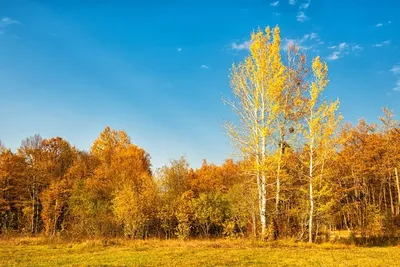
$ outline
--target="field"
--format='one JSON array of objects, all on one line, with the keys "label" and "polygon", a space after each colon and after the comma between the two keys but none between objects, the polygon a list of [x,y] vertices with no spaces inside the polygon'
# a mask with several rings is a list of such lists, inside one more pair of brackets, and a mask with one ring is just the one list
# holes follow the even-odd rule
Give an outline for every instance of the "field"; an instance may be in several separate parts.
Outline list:
[{"label": "field", "polygon": [[186,266],[283,266],[398,266],[400,261],[400,247],[360,247],[328,244],[320,245],[311,245],[291,242],[269,243],[254,242],[246,240],[226,240],[180,241],[176,240],[164,241],[155,240],[141,241],[111,240],[102,240],[79,242],[69,242],[51,241],[34,238],[26,238],[0,241],[0,266],[88,266]]}]

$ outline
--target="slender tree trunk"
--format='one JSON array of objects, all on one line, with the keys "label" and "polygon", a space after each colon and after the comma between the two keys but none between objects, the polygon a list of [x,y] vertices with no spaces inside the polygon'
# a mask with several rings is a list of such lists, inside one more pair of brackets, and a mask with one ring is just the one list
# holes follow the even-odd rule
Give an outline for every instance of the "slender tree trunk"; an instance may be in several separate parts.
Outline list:
[{"label": "slender tree trunk", "polygon": [[[275,217],[277,228],[279,227],[280,217],[279,219],[280,213],[280,184],[281,164],[283,155],[283,151],[284,147],[283,146],[283,142],[284,138],[282,137],[281,139],[279,151],[278,165],[277,169],[276,186],[276,199],[275,203],[276,217]],[[279,233],[279,229],[275,229],[276,234],[276,238],[277,238]]]},{"label": "slender tree trunk", "polygon": [[[350,217],[351,219],[350,214],[349,211],[345,212],[345,217],[347,225],[346,225],[349,232],[350,232],[350,229],[352,229],[352,224],[350,219]],[[348,206],[350,205],[350,201],[348,196],[346,196],[346,201]],[[358,213],[358,209],[356,212]],[[347,212],[347,216],[346,218],[346,214]],[[360,217],[358,216],[357,216],[358,218]]]},{"label": "slender tree trunk", "polygon": [[313,193],[313,140],[310,145],[310,154],[309,173],[309,200],[310,204],[309,217],[309,243],[312,243],[313,241],[312,237],[313,221],[314,206]]},{"label": "slender tree trunk", "polygon": [[262,192],[261,198],[262,196],[261,211],[260,211],[262,230],[262,239],[266,239],[268,233],[267,232],[267,206],[266,187],[266,178],[264,173],[260,176],[262,177],[261,186],[262,190],[261,194]]},{"label": "slender tree trunk", "polygon": [[55,209],[54,219],[53,234],[51,235],[55,235],[57,230],[57,223],[59,216],[57,215],[58,211],[58,205],[57,205],[58,203],[56,199],[55,206],[54,211]]},{"label": "slender tree trunk", "polygon": [[33,233],[37,233],[38,231],[38,221],[39,217],[38,202],[38,185],[36,182],[36,177],[34,177],[34,181],[32,185],[32,214],[31,221],[32,225],[31,232]]},{"label": "slender tree trunk", "polygon": [[258,206],[259,210],[259,211],[261,215],[262,205],[262,198],[261,181],[261,176],[259,171],[257,171],[256,177],[258,193],[258,202],[259,208]]},{"label": "slender tree trunk", "polygon": [[253,238],[256,238],[257,236],[257,228],[256,213],[254,209],[253,211],[253,217],[252,215],[253,219],[252,217],[253,221]]},{"label": "slender tree trunk", "polygon": [[276,204],[275,202],[276,210],[276,217],[278,218],[280,210],[280,178],[281,164],[279,161],[278,166],[278,171],[276,183]]},{"label": "slender tree trunk", "polygon": [[[267,191],[266,170],[265,172],[266,164],[266,142],[265,129],[266,125],[265,118],[265,102],[264,95],[261,96],[262,101],[261,110],[261,168],[261,187],[262,199],[260,217],[261,215],[262,233],[262,239],[265,239],[267,236]],[[264,88],[261,93],[264,94]]]},{"label": "slender tree trunk", "polygon": [[346,213],[343,214],[344,219],[344,223],[346,227],[346,228],[350,233],[350,230],[348,222],[346,215]]},{"label": "slender tree trunk", "polygon": [[318,220],[316,220],[316,224],[315,237],[316,242],[317,240],[318,234],[319,232],[320,224]]},{"label": "slender tree trunk", "polygon": [[398,174],[397,167],[395,167],[395,172],[396,182],[398,197],[397,213],[397,215],[398,215],[400,211],[400,189],[399,178]]},{"label": "slender tree trunk", "polygon": [[372,188],[371,192],[372,194],[372,203],[375,207],[376,203],[375,192]]},{"label": "slender tree trunk", "polygon": [[391,181],[391,176],[389,176],[389,180],[388,185],[389,192],[390,202],[391,212],[392,218],[395,213],[393,200],[392,193],[391,184],[390,179]]},{"label": "slender tree trunk", "polygon": [[39,221],[40,217],[39,210],[39,198],[38,194],[39,188],[38,190],[38,185],[36,182],[36,208],[35,225],[35,233],[38,233],[39,231]]},{"label": "slender tree trunk", "polygon": [[385,212],[387,212],[387,205],[386,192],[386,188],[387,187],[383,186],[383,200],[384,202]]},{"label": "slender tree trunk", "polygon": [[32,208],[31,225],[31,232],[34,233],[35,229],[34,225],[35,223],[35,194],[34,183],[32,186]]},{"label": "slender tree trunk", "polygon": [[265,175],[262,171],[261,174],[259,170],[257,172],[258,196],[259,200],[260,222],[261,220],[261,238],[264,240],[267,234],[267,217],[266,206],[267,208],[266,201],[266,180]]},{"label": "slender tree trunk", "polygon": [[309,243],[312,243],[312,239],[313,215],[314,209],[313,192],[313,182],[311,177],[310,176],[309,192],[310,194],[309,199],[310,203],[309,218]]}]

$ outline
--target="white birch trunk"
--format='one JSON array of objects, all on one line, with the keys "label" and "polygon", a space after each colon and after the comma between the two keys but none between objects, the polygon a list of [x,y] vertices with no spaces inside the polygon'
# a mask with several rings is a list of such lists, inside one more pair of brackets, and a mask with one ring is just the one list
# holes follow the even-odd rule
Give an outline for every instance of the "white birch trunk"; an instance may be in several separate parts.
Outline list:
[{"label": "white birch trunk", "polygon": [[[312,243],[313,241],[312,237],[313,221],[314,206],[313,191],[313,152],[314,146],[313,148],[314,142],[314,137],[312,137],[310,141],[310,149],[309,168],[309,200],[310,204],[309,217],[309,243]],[[311,137],[313,133],[310,126],[310,135]],[[313,115],[311,111],[311,120]]]}]

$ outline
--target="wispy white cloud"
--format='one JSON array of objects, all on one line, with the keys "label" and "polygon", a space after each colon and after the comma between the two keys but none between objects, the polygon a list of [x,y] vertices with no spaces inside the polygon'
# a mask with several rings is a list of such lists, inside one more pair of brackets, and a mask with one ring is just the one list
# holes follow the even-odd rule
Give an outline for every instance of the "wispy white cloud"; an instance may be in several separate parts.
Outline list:
[{"label": "wispy white cloud", "polygon": [[274,1],[276,2],[272,2],[270,5],[274,7],[278,6],[279,5],[279,1]]},{"label": "wispy white cloud", "polygon": [[342,51],[348,47],[348,44],[345,42],[343,42],[339,44],[338,47],[339,51]]},{"label": "wispy white cloud", "polygon": [[248,40],[241,43],[234,42],[231,44],[231,48],[234,50],[238,50],[236,51],[243,50],[248,50],[250,45],[250,40]]},{"label": "wispy white cloud", "polygon": [[395,65],[389,70],[395,75],[400,75],[400,64],[396,65]]},{"label": "wispy white cloud", "polygon": [[335,51],[327,57],[327,60],[331,61],[336,60],[340,58],[340,51]]},{"label": "wispy white cloud", "polygon": [[307,1],[301,4],[299,8],[302,9],[308,9],[311,3],[311,0],[307,0]]},{"label": "wispy white cloud", "polygon": [[352,50],[355,51],[362,51],[364,48],[361,46],[357,44],[356,44],[352,46]]},{"label": "wispy white cloud", "polygon": [[4,29],[9,26],[15,24],[22,24],[19,21],[11,19],[12,18],[7,17],[3,17],[0,21],[0,34],[4,33]]},{"label": "wispy white cloud", "polygon": [[[305,22],[305,21],[310,19],[305,13],[305,12],[309,7],[311,3],[311,0],[306,0],[306,1],[302,3],[299,7],[299,10],[296,16],[297,21],[301,22]],[[295,4],[295,1],[289,1],[289,4]]]},{"label": "wispy white cloud", "polygon": [[337,45],[329,46],[328,49],[333,50],[334,50],[328,57],[327,55],[327,60],[329,60],[331,61],[339,59],[351,53],[352,52],[356,54],[356,55],[364,49],[363,47],[357,44],[351,43],[342,42]]},{"label": "wispy white cloud", "polygon": [[395,91],[400,91],[400,64],[397,64],[393,66],[389,71],[394,75],[396,79],[395,86],[393,89]]},{"label": "wispy white cloud", "polygon": [[284,50],[288,50],[291,45],[295,45],[299,47],[300,49],[304,50],[308,50],[313,48],[317,45],[323,44],[324,43],[320,38],[318,34],[313,32],[308,34],[303,35],[303,37],[295,39],[284,38],[283,41],[283,48]]},{"label": "wispy white cloud", "polygon": [[296,0],[289,0],[289,4],[291,5],[295,5],[296,4]]},{"label": "wispy white cloud", "polygon": [[394,88],[392,89],[395,91],[400,91],[400,77],[398,77]]},{"label": "wispy white cloud", "polygon": [[4,27],[8,25],[16,24],[20,24],[20,22],[9,18],[10,17],[3,17],[0,21],[0,27]]},{"label": "wispy white cloud", "polygon": [[315,40],[319,41],[320,39],[318,35],[319,34],[312,32],[314,33],[306,34],[304,35],[302,39],[307,40]]},{"label": "wispy white cloud", "polygon": [[374,44],[373,47],[381,47],[386,46],[391,44],[391,40],[387,40],[385,41],[384,41],[380,43]]},{"label": "wispy white cloud", "polygon": [[387,24],[391,24],[393,22],[389,20],[390,21],[388,21],[385,23],[383,22],[378,23],[374,26],[378,28],[379,28],[385,25],[387,22]]},{"label": "wispy white cloud", "polygon": [[207,69],[210,67],[208,65],[204,65],[204,64],[200,66],[200,68]]},{"label": "wispy white cloud", "polygon": [[340,44],[328,47],[329,49],[333,49],[336,50],[332,52],[326,59],[331,61],[336,60],[342,57],[343,57],[344,53],[345,54],[349,52],[347,50],[349,45],[345,42],[340,43]]},{"label": "wispy white cloud", "polygon": [[182,48],[178,48],[177,51],[180,52],[182,51]]},{"label": "wispy white cloud", "polygon": [[298,12],[296,17],[297,21],[302,22],[303,22],[309,19],[309,18],[305,13],[304,11],[300,11]]}]

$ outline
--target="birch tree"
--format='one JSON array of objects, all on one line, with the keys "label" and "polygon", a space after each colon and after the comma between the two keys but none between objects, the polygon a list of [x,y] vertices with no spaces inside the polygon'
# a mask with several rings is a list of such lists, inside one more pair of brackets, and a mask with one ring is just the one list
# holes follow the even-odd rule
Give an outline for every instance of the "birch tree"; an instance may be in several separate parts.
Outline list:
[{"label": "birch tree", "polygon": [[[276,225],[279,225],[280,221],[281,207],[280,209],[281,195],[281,189],[282,179],[285,173],[283,171],[288,161],[289,153],[285,152],[290,147],[292,147],[298,138],[300,131],[298,131],[301,120],[304,115],[302,107],[302,99],[308,87],[307,76],[309,72],[309,68],[306,64],[306,59],[305,55],[301,53],[299,47],[295,45],[290,45],[287,51],[286,59],[285,82],[281,92],[278,92],[277,97],[278,105],[279,109],[276,110],[275,115],[274,127],[276,127],[276,135],[274,139],[277,147],[274,158],[276,168],[275,181],[276,179],[275,194],[275,215]],[[274,230],[278,232],[279,228]]]},{"label": "birch tree", "polygon": [[320,100],[321,94],[327,85],[328,83],[328,69],[327,64],[322,62],[319,56],[313,60],[312,67],[314,78],[311,84],[308,98],[305,106],[306,110],[304,138],[305,144],[308,154],[307,160],[305,161],[308,166],[309,196],[309,220],[308,224],[309,236],[309,243],[313,242],[313,220],[315,207],[314,188],[314,181],[316,176],[317,168],[319,169],[322,175],[323,170],[320,168],[324,161],[327,155],[325,152],[331,143],[331,141],[341,117],[336,115],[339,105],[339,100],[329,103],[325,101],[321,102]]},{"label": "birch tree", "polygon": [[226,102],[230,105],[238,116],[240,121],[239,126],[228,125],[228,132],[244,157],[252,161],[250,171],[255,177],[258,189],[260,217],[262,232],[262,238],[267,237],[267,174],[272,166],[269,156],[273,154],[276,150],[276,143],[275,145],[272,138],[276,133],[277,129],[273,126],[279,107],[279,98],[283,91],[285,76],[285,68],[281,61],[280,50],[280,32],[279,27],[275,27],[272,33],[268,26],[264,32],[259,30],[251,35],[250,54],[243,62],[233,66],[231,72],[231,85],[235,100]]}]

